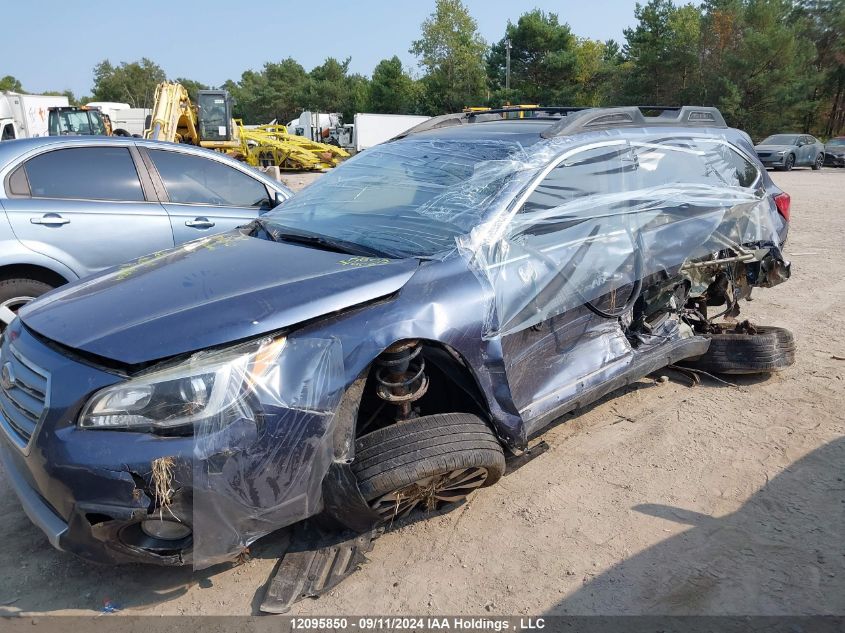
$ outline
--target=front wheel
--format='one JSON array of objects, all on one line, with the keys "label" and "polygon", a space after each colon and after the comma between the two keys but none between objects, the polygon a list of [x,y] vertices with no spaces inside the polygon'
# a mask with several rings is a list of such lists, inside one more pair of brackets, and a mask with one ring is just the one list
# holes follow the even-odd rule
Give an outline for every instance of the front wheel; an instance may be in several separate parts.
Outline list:
[{"label": "front wheel", "polygon": [[785,160],[783,169],[786,171],[791,171],[795,164],[795,157],[793,154],[789,154]]},{"label": "front wheel", "polygon": [[40,281],[23,278],[0,280],[0,333],[15,319],[18,310],[27,303],[51,290],[52,286]]},{"label": "front wheel", "polygon": [[404,421],[375,431],[356,439],[356,455],[352,468],[358,479],[360,492],[385,524],[419,510],[431,512],[460,502],[475,490],[495,483],[505,471],[505,459],[501,444],[486,423],[474,415],[462,413],[432,415]]},{"label": "front wheel", "polygon": [[816,158],[812,166],[813,171],[814,170],[819,170],[822,168],[824,161],[824,156],[823,154],[819,154]]}]

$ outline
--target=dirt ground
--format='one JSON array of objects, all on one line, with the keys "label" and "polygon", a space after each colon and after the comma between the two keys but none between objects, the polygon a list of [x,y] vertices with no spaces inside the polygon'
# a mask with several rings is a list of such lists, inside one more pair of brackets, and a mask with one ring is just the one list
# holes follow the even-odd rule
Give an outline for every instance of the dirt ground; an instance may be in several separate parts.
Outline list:
[{"label": "dirt ground", "polygon": [[[786,614],[845,613],[845,298],[845,170],[802,170],[772,175],[793,198],[789,255],[793,263],[793,280],[774,289],[758,291],[742,311],[755,322],[791,327],[798,342],[797,364],[782,374],[763,379],[738,379],[735,387],[711,381],[690,388],[679,376],[667,371],[668,383],[648,378],[571,417],[543,434],[551,449],[452,512],[395,528],[377,541],[367,564],[327,596],[294,605],[293,614]],[[252,548],[253,558],[241,566],[221,566],[203,572],[135,566],[109,568],[94,566],[52,549],[39,531],[31,525],[0,474],[0,613],[96,613],[108,599],[128,614],[254,614],[281,545],[277,536],[265,539]],[[298,189],[310,176],[292,176],[288,182]]]}]

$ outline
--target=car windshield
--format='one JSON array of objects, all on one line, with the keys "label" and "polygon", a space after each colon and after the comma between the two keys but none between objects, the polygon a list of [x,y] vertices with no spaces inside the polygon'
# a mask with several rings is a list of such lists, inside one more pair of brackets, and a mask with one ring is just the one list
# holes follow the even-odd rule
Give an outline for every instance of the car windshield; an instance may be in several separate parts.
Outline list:
[{"label": "car windshield", "polygon": [[832,139],[827,142],[827,146],[834,147],[845,147],[845,138],[835,138],[837,139]]},{"label": "car windshield", "polygon": [[759,144],[764,145],[796,145],[798,137],[797,135],[781,134],[769,136]]},{"label": "car windshield", "polygon": [[516,142],[425,139],[405,139],[376,146],[357,155],[266,215],[261,218],[276,232],[283,234],[287,230],[325,236],[392,257],[429,256],[455,247],[455,238],[468,233],[497,207],[504,187],[526,169],[526,157],[523,147]]}]

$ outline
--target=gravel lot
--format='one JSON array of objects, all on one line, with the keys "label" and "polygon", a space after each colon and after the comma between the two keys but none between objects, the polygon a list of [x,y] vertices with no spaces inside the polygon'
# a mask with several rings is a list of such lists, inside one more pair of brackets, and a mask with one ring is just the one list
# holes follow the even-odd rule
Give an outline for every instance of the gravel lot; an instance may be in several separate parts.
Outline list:
[{"label": "gravel lot", "polygon": [[[845,614],[845,482],[845,287],[845,170],[801,170],[773,175],[793,199],[789,255],[793,262],[793,280],[774,289],[758,291],[743,313],[756,322],[792,328],[799,346],[796,366],[771,378],[739,379],[735,387],[709,381],[692,388],[674,374],[666,384],[648,378],[563,421],[543,435],[551,449],[451,513],[399,527],[378,540],[367,565],[325,597],[296,604],[293,614],[634,614]],[[135,566],[104,568],[53,550],[40,532],[28,521],[0,471],[0,613],[95,613],[110,599],[126,613],[171,614],[254,614],[280,548],[280,538],[268,537],[253,547],[253,558],[241,566],[220,566],[203,572]],[[292,176],[289,183],[297,189],[312,177]]]}]

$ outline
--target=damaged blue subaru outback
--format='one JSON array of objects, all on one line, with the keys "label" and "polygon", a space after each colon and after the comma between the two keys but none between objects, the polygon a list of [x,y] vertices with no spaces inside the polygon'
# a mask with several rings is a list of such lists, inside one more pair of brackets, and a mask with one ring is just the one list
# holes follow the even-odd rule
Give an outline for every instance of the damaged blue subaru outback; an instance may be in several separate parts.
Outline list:
[{"label": "damaged blue subaru outback", "polygon": [[684,362],[695,371],[734,373],[773,372],[793,363],[794,345],[789,331],[739,320],[740,304],[758,287],[771,287],[788,279],[791,268],[782,251],[789,222],[789,197],[772,183],[745,133],[728,127],[717,109],[686,106],[678,108],[539,108],[513,119],[509,110],[443,115],[354,157],[269,213],[236,230],[138,259],[49,293],[24,308],[3,334],[0,358],[0,450],[7,477],[29,517],[57,548],[99,561],[205,566],[235,558],[260,536],[323,515],[354,531],[455,504],[504,475],[507,455],[520,455],[547,424],[667,365]]}]

